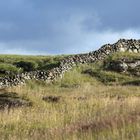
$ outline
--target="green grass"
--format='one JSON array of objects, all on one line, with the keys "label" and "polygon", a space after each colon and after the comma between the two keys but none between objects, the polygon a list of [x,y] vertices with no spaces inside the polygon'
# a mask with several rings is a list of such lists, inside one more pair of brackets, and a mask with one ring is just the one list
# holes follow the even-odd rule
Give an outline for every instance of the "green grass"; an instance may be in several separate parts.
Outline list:
[{"label": "green grass", "polygon": [[[29,62],[37,66],[38,67],[34,67],[37,69],[40,70],[48,70],[57,66],[58,66],[59,62],[66,57],[67,57],[66,55],[56,56],[28,56],[24,55],[26,56],[18,55],[0,55],[0,65],[6,65],[4,66],[8,65],[6,66],[10,65],[12,67],[16,67],[18,68],[17,64],[19,64],[19,62],[29,63]],[[11,71],[10,67],[8,70]],[[27,67],[25,70],[28,69]]]},{"label": "green grass", "polygon": [[6,75],[5,74],[7,73],[5,72],[10,72],[14,74],[16,74],[23,71],[21,70],[23,69],[20,69],[13,65],[12,64],[0,63],[0,74]]},{"label": "green grass", "polygon": [[65,58],[65,55],[57,56],[35,56],[21,55],[0,55],[0,62],[9,63],[13,63],[19,61],[23,61],[21,60],[26,61],[26,60],[29,61],[34,61],[38,62],[42,60],[47,61],[45,62],[57,61],[61,60],[64,56]]},{"label": "green grass", "polygon": [[107,57],[106,61],[118,60],[119,59],[126,58],[131,60],[132,59],[140,59],[140,54],[138,53],[122,52],[118,52],[118,53],[113,54],[108,57]]},{"label": "green grass", "polygon": [[107,85],[114,84],[121,84],[125,83],[129,82],[128,83],[132,81],[137,81],[139,78],[133,76],[129,76],[124,74],[116,73],[118,72],[107,71],[99,69],[97,69],[91,68],[93,69],[88,69],[83,72],[86,74],[92,75],[91,76],[96,78],[98,80]]}]

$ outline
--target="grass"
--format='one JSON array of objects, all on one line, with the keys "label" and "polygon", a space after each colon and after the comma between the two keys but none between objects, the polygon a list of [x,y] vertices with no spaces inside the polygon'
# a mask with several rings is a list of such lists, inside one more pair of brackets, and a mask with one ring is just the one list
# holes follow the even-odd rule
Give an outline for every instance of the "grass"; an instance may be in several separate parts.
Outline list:
[{"label": "grass", "polygon": [[117,52],[119,53],[116,53],[112,55],[111,55],[108,57],[107,57],[106,61],[118,60],[119,59],[126,58],[131,60],[132,59],[140,59],[140,57],[139,53],[135,53],[125,52],[126,53],[122,52]]},{"label": "grass", "polygon": [[22,73],[22,69],[20,69],[15,66],[11,64],[0,63],[0,74],[6,75],[5,74],[7,73],[5,72],[10,72],[14,74],[15,74],[21,71]]},{"label": "grass", "polygon": [[107,85],[116,84],[122,84],[127,83],[125,84],[129,83],[127,84],[132,83],[137,83],[133,81],[139,81],[139,78],[132,76],[130,76],[123,74],[115,72],[102,70],[101,69],[97,69],[91,68],[93,69],[88,69],[83,72],[86,74],[88,74],[94,77],[98,80]]},{"label": "grass", "polygon": [[[112,139],[118,139],[122,136],[124,138],[132,137],[137,138],[139,133],[140,119],[139,121],[140,101],[140,87],[117,86],[113,86],[93,85],[86,83],[79,88],[71,89],[67,89],[56,87],[52,88],[52,86],[38,86],[37,91],[29,86],[15,88],[13,89],[9,89],[9,91],[14,91],[20,94],[28,97],[34,103],[33,107],[27,108],[14,109],[7,112],[6,110],[0,113],[0,130],[1,138],[6,139],[74,139],[78,139],[79,136],[84,139],[88,137],[92,139],[97,137],[102,139],[106,139],[110,137]],[[43,101],[42,97],[52,95],[61,96],[61,100],[57,103],[52,103]],[[87,97],[85,98],[78,98],[80,97]],[[128,125],[134,126],[132,128]],[[131,131],[126,129],[133,129]]]},{"label": "grass", "polygon": [[7,63],[13,63],[19,61],[33,61],[38,62],[42,60],[47,61],[45,62],[58,61],[65,57],[65,55],[57,56],[32,56],[28,55],[30,56],[26,55],[0,55],[0,62]]},{"label": "grass", "polygon": [[[48,70],[55,67],[59,64],[60,60],[65,59],[63,58],[67,57],[66,55],[56,56],[32,56],[24,55],[26,56],[22,55],[24,56],[20,55],[0,55],[0,68],[4,69],[4,71],[11,71],[13,72],[14,67],[15,69],[19,69],[20,68],[16,65],[20,63],[18,62],[22,62],[26,64],[29,63],[31,63],[37,66],[36,69],[43,70]],[[28,67],[27,65],[25,68],[27,69],[26,67]],[[1,71],[0,74],[2,75]],[[9,68],[8,66],[9,64]],[[24,70],[24,68],[22,69]]]},{"label": "grass", "polygon": [[[9,88],[8,90],[9,92],[13,91],[29,99],[33,102],[33,106],[24,108],[13,109],[9,111],[5,110],[5,111],[0,112],[0,131],[1,139],[55,139],[94,139],[101,139],[105,140],[109,139],[113,140],[120,139],[139,139],[140,123],[140,86],[132,86],[110,85],[106,86],[101,82],[94,78],[89,75],[82,74],[81,71],[87,66],[83,66],[83,68],[78,67],[67,73],[64,78],[52,84],[46,84],[42,82],[36,81],[29,81],[27,85],[21,87]],[[46,102],[41,99],[46,96],[60,96],[60,101],[57,103]],[[63,85],[70,85],[71,86],[65,86]]]},{"label": "grass", "polygon": [[[14,92],[18,93],[20,97],[28,98],[32,102],[32,106],[28,107],[14,108],[10,110],[0,110],[0,139],[5,140],[26,140],[24,139],[35,140],[41,139],[48,140],[80,140],[139,140],[140,134],[140,86],[136,85],[135,86],[131,85],[123,84],[123,83],[131,81],[139,81],[139,77],[132,76],[121,73],[117,73],[103,70],[102,62],[94,64],[78,66],[66,73],[63,79],[58,79],[58,81],[49,84],[39,81],[28,81],[26,85],[7,89],[6,88],[7,92]],[[60,97],[60,99],[56,102],[52,102],[43,100],[43,97],[52,97]],[[89,70],[87,69],[91,69],[91,74],[85,74],[84,71]]]}]

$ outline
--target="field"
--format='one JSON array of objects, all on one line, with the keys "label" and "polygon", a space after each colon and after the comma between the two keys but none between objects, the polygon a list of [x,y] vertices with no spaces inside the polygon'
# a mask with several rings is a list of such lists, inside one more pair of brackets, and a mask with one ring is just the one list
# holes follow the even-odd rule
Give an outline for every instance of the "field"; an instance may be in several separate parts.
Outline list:
[{"label": "field", "polygon": [[[21,139],[37,140],[41,139],[50,140],[57,140],[61,139],[66,140],[131,140],[140,140],[140,86],[136,84],[140,82],[140,77],[131,75],[128,73],[119,73],[111,71],[107,71],[103,69],[103,62],[98,62],[94,64],[80,65],[65,74],[65,76],[57,81],[49,84],[41,81],[27,81],[27,84],[23,86],[13,87],[6,89],[1,90],[1,92],[16,92],[20,97],[24,97],[29,99],[32,103],[32,107],[22,107],[0,110],[0,140],[17,140]],[[7,61],[5,59],[3,63],[7,63],[12,64],[18,60],[22,60],[14,56],[15,60],[11,59],[12,56],[7,56],[11,58]],[[44,65],[46,58],[39,56],[38,55],[38,59],[33,56],[32,61],[42,60]],[[111,57],[106,59],[106,61],[113,60],[123,56],[117,55]],[[139,58],[139,54],[137,55],[127,55],[127,57],[135,58]],[[24,61],[30,59],[23,56]],[[0,60],[3,60],[1,55]],[[58,62],[57,60],[52,62]],[[124,53],[123,57],[126,56]],[[128,83],[133,83],[131,85]]]}]

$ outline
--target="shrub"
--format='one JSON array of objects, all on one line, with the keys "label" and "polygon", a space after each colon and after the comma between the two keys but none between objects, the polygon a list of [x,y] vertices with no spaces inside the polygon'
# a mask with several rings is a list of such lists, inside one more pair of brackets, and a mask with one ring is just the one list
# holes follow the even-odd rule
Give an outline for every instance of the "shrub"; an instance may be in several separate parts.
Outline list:
[{"label": "shrub", "polygon": [[16,65],[16,66],[21,68],[25,71],[32,71],[36,69],[37,69],[38,65],[36,62],[32,61],[20,61],[13,64]]},{"label": "shrub", "polygon": [[13,65],[12,64],[0,63],[0,73],[3,74],[13,73],[14,74],[22,71],[22,69],[20,69]]},{"label": "shrub", "polygon": [[61,64],[58,62],[54,62],[46,64],[45,64],[38,69],[45,70],[49,70],[59,66]]}]

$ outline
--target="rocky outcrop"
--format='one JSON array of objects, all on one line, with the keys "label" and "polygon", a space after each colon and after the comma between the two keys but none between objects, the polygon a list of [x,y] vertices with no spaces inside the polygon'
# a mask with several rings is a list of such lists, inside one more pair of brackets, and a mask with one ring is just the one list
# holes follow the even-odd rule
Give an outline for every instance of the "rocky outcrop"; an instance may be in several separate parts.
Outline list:
[{"label": "rocky outcrop", "polygon": [[131,60],[123,58],[124,59],[119,60],[115,60],[108,63],[110,64],[107,64],[107,69],[110,70],[118,72],[128,72],[134,75],[140,76],[140,59],[135,59]]},{"label": "rocky outcrop", "polygon": [[128,68],[128,65],[124,62],[120,60],[116,60],[118,61],[111,61],[108,65],[107,69],[112,71],[121,72],[126,72]]},{"label": "rocky outcrop", "polygon": [[0,88],[3,88],[11,86],[16,86],[22,84],[24,84],[26,80],[32,79],[41,80],[48,82],[54,81],[59,77],[63,77],[64,73],[69,70],[73,68],[72,67],[76,66],[77,64],[92,63],[98,60],[102,60],[109,55],[112,54],[116,52],[126,52],[126,51],[134,53],[140,53],[140,40],[136,40],[132,39],[128,40],[124,39],[120,39],[119,41],[113,44],[107,44],[102,46],[99,50],[91,52],[86,54],[82,54],[74,55],[68,57],[61,61],[59,66],[48,71],[35,71],[27,73],[24,73],[12,76],[6,76],[2,78],[0,78]]}]

